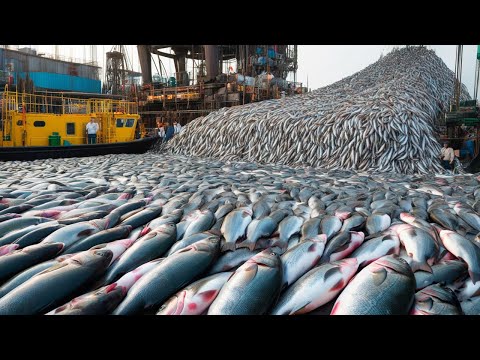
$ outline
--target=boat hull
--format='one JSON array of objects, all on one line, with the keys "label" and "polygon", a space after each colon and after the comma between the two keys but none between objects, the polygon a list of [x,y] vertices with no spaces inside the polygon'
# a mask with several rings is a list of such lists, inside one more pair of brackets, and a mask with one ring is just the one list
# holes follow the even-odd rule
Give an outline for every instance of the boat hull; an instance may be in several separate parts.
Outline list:
[{"label": "boat hull", "polygon": [[123,142],[104,144],[90,144],[63,146],[40,146],[18,147],[4,147],[0,148],[0,161],[26,161],[38,159],[57,158],[84,157],[102,155],[127,153],[125,154],[143,153],[150,149],[159,138],[147,137],[146,138],[134,140],[129,142]]}]

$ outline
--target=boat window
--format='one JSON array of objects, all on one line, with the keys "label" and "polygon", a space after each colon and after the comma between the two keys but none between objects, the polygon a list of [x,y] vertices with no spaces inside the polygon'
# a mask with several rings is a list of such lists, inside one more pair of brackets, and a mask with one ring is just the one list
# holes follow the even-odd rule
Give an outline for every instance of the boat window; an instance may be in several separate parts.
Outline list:
[{"label": "boat window", "polygon": [[23,125],[23,121],[22,120],[18,120],[17,123],[18,126],[22,126]]},{"label": "boat window", "polygon": [[117,121],[116,126],[117,128],[125,126],[124,125],[124,119],[118,118]]},{"label": "boat window", "polygon": [[135,122],[135,119],[126,119],[126,125],[124,126],[129,127],[133,127]]},{"label": "boat window", "polygon": [[66,126],[66,131],[67,135],[75,135],[75,123],[67,123]]},{"label": "boat window", "polygon": [[36,127],[44,127],[45,125],[45,121],[35,121],[33,125]]}]

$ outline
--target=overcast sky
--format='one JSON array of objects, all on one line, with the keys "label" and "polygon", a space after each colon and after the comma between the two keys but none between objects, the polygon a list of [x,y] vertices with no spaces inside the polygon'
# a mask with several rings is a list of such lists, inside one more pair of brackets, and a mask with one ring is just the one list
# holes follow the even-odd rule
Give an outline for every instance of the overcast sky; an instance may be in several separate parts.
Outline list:
[{"label": "overcast sky", "polygon": [[[331,84],[364,68],[379,59],[382,54],[386,54],[397,45],[299,45],[299,66],[297,74],[297,81],[303,82],[306,87],[308,76],[308,87],[314,89]],[[462,82],[468,87],[470,95],[473,95],[476,54],[476,45],[464,45]],[[80,59],[91,59],[90,45],[60,45],[60,54]],[[456,49],[456,45],[428,45],[429,48],[434,49],[450,69],[454,72]],[[127,51],[133,65],[134,70],[140,71],[137,52],[135,45],[127,45]],[[97,45],[97,60],[100,66],[104,66],[105,60],[104,53],[111,50],[112,45]],[[38,52],[54,53],[54,45],[34,45]],[[167,61],[165,65],[167,71],[172,73],[175,71],[172,63]],[[156,72],[154,66],[151,71]]]}]

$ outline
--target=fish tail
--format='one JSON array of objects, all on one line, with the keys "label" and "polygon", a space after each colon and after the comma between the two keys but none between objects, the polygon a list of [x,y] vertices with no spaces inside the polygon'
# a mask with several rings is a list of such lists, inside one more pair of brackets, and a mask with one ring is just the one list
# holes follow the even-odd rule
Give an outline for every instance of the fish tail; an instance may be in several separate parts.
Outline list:
[{"label": "fish tail", "polygon": [[222,244],[221,251],[223,252],[230,251],[234,251],[235,249],[235,243],[231,242],[225,242]]},{"label": "fish tail", "polygon": [[235,248],[238,249],[243,248],[247,248],[251,251],[253,251],[255,248],[256,242],[253,242],[246,240],[240,243],[236,244]]},{"label": "fish tail", "polygon": [[418,270],[427,271],[425,272],[433,273],[432,269],[429,264],[425,261],[423,262],[412,260],[411,264],[410,265],[412,269],[413,272],[415,272]]},{"label": "fish tail", "polygon": [[472,280],[473,284],[477,284],[475,283],[480,280],[480,273],[474,272],[471,270],[469,270],[469,275]]}]

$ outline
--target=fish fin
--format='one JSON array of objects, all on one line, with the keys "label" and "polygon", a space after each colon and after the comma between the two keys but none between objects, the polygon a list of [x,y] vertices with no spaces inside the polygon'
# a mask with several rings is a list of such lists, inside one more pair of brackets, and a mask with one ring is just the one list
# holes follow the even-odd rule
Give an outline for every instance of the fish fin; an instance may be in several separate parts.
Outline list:
[{"label": "fish fin", "polygon": [[394,254],[399,255],[399,250],[401,249],[397,248],[393,247],[394,248],[390,248],[386,254],[387,255],[392,255]]},{"label": "fish fin", "polygon": [[334,267],[326,271],[326,273],[324,275],[324,281],[325,281],[330,277],[336,274],[337,273],[341,273],[341,271],[339,267]]},{"label": "fish fin", "polygon": [[224,242],[221,247],[221,251],[223,252],[230,251],[234,251],[235,249],[235,243],[233,242]]},{"label": "fish fin", "polygon": [[334,253],[336,253],[341,252],[345,250],[349,247],[350,243],[348,242],[341,245],[341,246],[336,249]]},{"label": "fish fin", "polygon": [[380,268],[372,272],[373,274],[373,279],[374,283],[376,286],[380,286],[385,280],[387,276],[387,270],[384,268]]},{"label": "fish fin", "polygon": [[93,230],[91,229],[88,229],[84,230],[78,233],[77,236],[87,236],[91,234]]},{"label": "fish fin", "polygon": [[46,315],[53,315],[61,312],[67,308],[68,307],[68,303],[66,304],[65,304],[47,313]]},{"label": "fish fin", "polygon": [[321,264],[328,263],[330,260],[330,254],[326,254],[324,253],[320,258],[319,263],[318,261],[319,266]]},{"label": "fish fin", "polygon": [[364,238],[365,241],[378,237],[382,236],[383,234],[383,230],[382,232],[378,232],[371,234],[370,234]]},{"label": "fish fin", "polygon": [[480,295],[480,288],[476,290],[471,296],[471,298],[475,297]]},{"label": "fish fin", "polygon": [[346,284],[343,278],[341,278],[337,283],[333,285],[331,289],[328,291],[333,291],[342,290],[345,286]]},{"label": "fish fin", "polygon": [[278,240],[280,241],[277,241],[272,244],[271,243],[271,247],[275,247],[276,246],[282,249],[283,251],[287,246],[288,248],[288,242],[282,240]]},{"label": "fish fin", "polygon": [[199,293],[200,294],[196,294],[201,297],[201,299],[207,303],[209,303],[213,301],[217,295],[219,291],[220,290],[211,289],[213,290],[209,290]]},{"label": "fish fin", "polygon": [[314,252],[316,249],[316,244],[314,243],[315,244],[311,244],[308,249],[307,251],[310,252]]},{"label": "fish fin", "polygon": [[236,245],[236,249],[244,248],[248,248],[251,252],[252,251],[255,249],[256,242],[250,242],[247,240],[246,240]]},{"label": "fish fin", "polygon": [[105,288],[105,292],[108,293],[112,291],[117,287],[117,283],[115,283],[117,282],[113,283],[109,285]]},{"label": "fish fin", "polygon": [[304,309],[312,302],[308,301],[303,305],[299,307],[294,310],[293,310],[287,315],[300,315],[306,313],[311,311],[304,311]]},{"label": "fish fin", "polygon": [[337,312],[339,307],[340,307],[340,303],[337,298],[337,300],[334,305],[330,313],[330,315],[336,315]]},{"label": "fish fin", "polygon": [[480,273],[476,273],[469,269],[468,274],[469,272],[470,277],[472,280],[473,284],[477,284],[475,283],[480,280]]},{"label": "fish fin", "polygon": [[211,233],[214,235],[220,236],[222,235],[220,231],[215,229],[211,229],[207,231]]},{"label": "fish fin", "polygon": [[411,267],[413,272],[417,272],[415,271],[420,270],[430,273],[434,273],[433,272],[430,266],[427,262],[418,262],[414,260],[413,259],[409,267]]},{"label": "fish fin", "polygon": [[243,269],[244,273],[244,276],[243,281],[246,285],[248,283],[255,278],[256,275],[258,270],[258,265],[254,263],[251,264],[251,265]]},{"label": "fish fin", "polygon": [[144,227],[146,228],[143,228],[139,235],[139,237],[141,237],[145,235],[151,231],[152,229],[148,227]]}]

